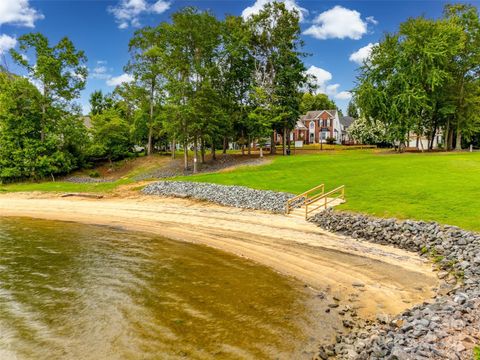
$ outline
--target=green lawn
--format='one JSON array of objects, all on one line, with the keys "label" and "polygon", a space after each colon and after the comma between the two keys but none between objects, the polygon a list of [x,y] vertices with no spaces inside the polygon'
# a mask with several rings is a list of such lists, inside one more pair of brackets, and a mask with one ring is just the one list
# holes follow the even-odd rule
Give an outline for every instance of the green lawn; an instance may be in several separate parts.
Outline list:
[{"label": "green lawn", "polygon": [[82,184],[61,181],[53,182],[49,181],[41,182],[30,182],[11,184],[0,186],[0,194],[3,192],[24,192],[33,191],[56,192],[107,192],[113,190],[120,185],[130,183],[134,181],[122,179],[114,182],[98,183],[80,183]]},{"label": "green lawn", "polygon": [[347,204],[341,205],[341,209],[363,212],[378,216],[430,220],[460,226],[467,229],[480,230],[480,153],[463,153],[397,154],[368,150],[360,151],[342,151],[274,158],[272,164],[256,167],[241,167],[233,171],[180,178],[184,180],[242,185],[254,188],[300,193],[320,183],[325,183],[327,191],[341,185],[346,185]]}]

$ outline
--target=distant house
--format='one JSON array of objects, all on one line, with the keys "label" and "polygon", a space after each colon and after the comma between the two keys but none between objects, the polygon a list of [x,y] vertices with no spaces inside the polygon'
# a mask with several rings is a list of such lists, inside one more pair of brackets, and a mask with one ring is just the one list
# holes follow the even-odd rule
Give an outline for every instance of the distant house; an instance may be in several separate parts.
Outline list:
[{"label": "distant house", "polygon": [[87,129],[91,129],[92,128],[91,117],[89,116],[81,116],[81,119],[83,123]]},{"label": "distant house", "polygon": [[[410,131],[408,138],[407,148],[411,149],[424,150],[428,150],[430,145],[432,141],[429,137],[417,135],[416,133]],[[443,135],[441,131],[438,131],[436,135],[433,139],[432,149],[438,149],[441,147],[443,139]]]},{"label": "distant house", "polygon": [[356,143],[354,139],[349,135],[348,130],[348,129],[353,123],[356,119],[352,117],[348,116],[344,116],[340,118],[340,122],[342,126],[342,135],[341,140],[342,144],[351,145]]},{"label": "distant house", "polygon": [[[303,144],[311,144],[326,143],[330,137],[335,143],[340,144],[342,140],[342,125],[341,125],[337,110],[319,110],[317,111],[310,111],[300,117],[294,129],[290,134],[290,141],[294,141],[297,146],[303,146]],[[282,138],[281,134],[275,134],[275,142],[280,143]]]}]

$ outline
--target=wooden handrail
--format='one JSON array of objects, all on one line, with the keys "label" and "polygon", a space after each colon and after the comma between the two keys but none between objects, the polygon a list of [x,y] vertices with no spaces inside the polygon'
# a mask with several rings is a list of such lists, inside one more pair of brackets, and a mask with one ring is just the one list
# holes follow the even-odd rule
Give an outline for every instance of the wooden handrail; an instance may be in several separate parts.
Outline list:
[{"label": "wooden handrail", "polygon": [[321,184],[300,194],[294,197],[287,200],[286,205],[285,213],[287,214],[290,212],[291,204],[296,201],[297,201],[302,198],[303,198],[302,206],[303,205],[304,205],[308,199],[308,195],[313,192],[319,190],[317,189],[321,189],[321,193],[314,196],[314,197],[320,195],[324,193],[324,184]]},{"label": "wooden handrail", "polygon": [[343,185],[339,187],[326,193],[319,194],[307,200],[308,204],[309,204],[313,203],[317,201],[321,198],[325,198],[334,193],[335,193],[344,188],[344,185]]},{"label": "wooden handrail", "polygon": [[[324,207],[324,209],[327,209],[327,205],[332,202],[339,198],[340,198],[345,201],[345,186],[343,185],[339,187],[326,193],[323,193],[306,200],[305,203],[305,219],[307,220],[308,219],[308,215],[309,213],[318,209],[322,207]],[[314,208],[309,210],[309,205],[310,205],[321,200],[324,199],[324,203],[319,205]],[[339,192],[339,195],[328,200],[328,196]]]}]

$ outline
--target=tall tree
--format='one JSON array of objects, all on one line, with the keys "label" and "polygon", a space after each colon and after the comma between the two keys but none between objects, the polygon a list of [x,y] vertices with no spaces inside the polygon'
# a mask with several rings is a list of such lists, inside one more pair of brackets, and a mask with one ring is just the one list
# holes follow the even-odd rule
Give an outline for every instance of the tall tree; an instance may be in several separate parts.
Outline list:
[{"label": "tall tree", "polygon": [[319,93],[317,94],[313,94],[309,92],[305,92],[302,96],[300,108],[301,111],[304,115],[307,111],[324,110],[330,110],[337,109],[335,102],[329,98],[326,94]]},{"label": "tall tree", "polygon": [[248,114],[250,107],[249,101],[252,88],[252,78],[254,67],[253,57],[250,50],[251,39],[252,35],[248,26],[242,17],[232,16],[227,16],[223,23],[222,40],[222,50],[220,59],[221,99],[223,108],[226,115],[226,121],[220,129],[223,140],[223,149],[226,153],[229,137],[234,132],[235,140],[252,138],[256,136],[249,133],[250,129],[249,125],[252,121],[248,119]]},{"label": "tall tree", "polygon": [[[0,72],[0,182],[7,182],[30,178],[38,179],[68,173],[82,164],[85,147],[88,143],[86,130],[77,113],[69,114],[60,108],[54,107],[49,108],[49,116],[54,117],[57,123],[55,127],[42,128],[42,111],[43,97],[36,87],[23,77]],[[40,137],[41,132],[48,130],[44,139]]]},{"label": "tall tree", "polygon": [[431,20],[420,17],[402,23],[398,34],[387,34],[382,42],[372,50],[371,58],[361,68],[357,86],[355,90],[355,98],[360,109],[367,119],[374,119],[385,123],[399,145],[400,150],[404,147],[411,131],[420,136],[428,133],[433,139],[436,131],[444,119],[449,117],[454,110],[449,102],[445,100],[445,90],[452,81],[452,75],[450,71],[451,60],[461,47],[463,35],[461,28],[445,20]]},{"label": "tall tree", "polygon": [[90,95],[89,101],[91,110],[90,111],[91,115],[96,115],[101,113],[104,111],[113,107],[114,103],[113,99],[111,95],[104,95],[102,91],[100,90],[95,90],[97,91],[93,91]]},{"label": "tall tree", "polygon": [[[79,96],[80,92],[85,86],[86,80],[88,73],[87,68],[85,64],[87,60],[83,51],[77,50],[73,44],[67,37],[63,38],[55,45],[50,45],[49,40],[43,35],[39,33],[30,33],[22,36],[18,39],[20,52],[13,49],[9,52],[16,63],[24,68],[32,80],[39,84],[43,95],[42,102],[42,115],[40,123],[40,139],[44,142],[47,129],[53,119],[49,117],[49,108],[56,103],[71,101]],[[34,52],[34,57],[26,55],[30,50]],[[33,61],[29,60],[31,57]]]},{"label": "tall tree", "polygon": [[152,154],[153,148],[154,116],[155,111],[164,96],[165,77],[163,69],[163,62],[165,55],[165,38],[159,28],[146,27],[136,31],[129,43],[129,48],[131,55],[131,60],[125,68],[126,72],[131,72],[139,83],[143,84],[148,91],[149,97],[149,113],[147,126],[148,130],[147,153],[148,155]]},{"label": "tall tree", "polygon": [[347,111],[347,115],[353,118],[357,119],[359,118],[358,109],[356,104],[354,100],[351,100],[348,105]]},{"label": "tall tree", "polygon": [[[479,102],[480,56],[480,19],[477,8],[475,6],[464,4],[446,5],[444,12],[446,19],[462,29],[464,35],[462,45],[452,59],[453,86],[451,90],[455,106],[454,121],[456,128],[456,149],[461,151],[462,133],[469,137],[480,130]],[[450,140],[446,147],[451,146]],[[447,136],[448,140],[453,136]]]},{"label": "tall tree", "polygon": [[[254,58],[255,70],[255,86],[263,90],[254,92],[261,93],[266,97],[264,103],[266,107],[262,112],[270,112],[272,121],[272,135],[275,130],[282,133],[283,145],[283,151],[286,155],[287,135],[294,126],[300,114],[300,89],[305,87],[307,80],[305,73],[305,67],[300,58],[307,55],[300,51],[304,44],[300,37],[299,14],[295,11],[288,11],[283,3],[267,3],[259,13],[252,16],[249,22],[252,35],[252,54]],[[271,150],[274,151],[273,134]]]},{"label": "tall tree", "polygon": [[186,170],[188,163],[188,146],[189,140],[193,142],[194,153],[193,170],[197,172],[198,158],[198,151],[200,147],[204,149],[210,131],[216,128],[215,123],[220,118],[215,113],[206,109],[217,104],[219,98],[215,81],[219,71],[219,59],[221,39],[221,26],[217,19],[209,12],[200,12],[192,7],[188,7],[172,15],[172,24],[161,25],[168,38],[168,48],[166,60],[168,79],[167,87],[169,105],[175,107],[176,118],[172,120],[178,125],[173,127],[179,130],[177,134],[182,138],[184,149],[184,165]]}]

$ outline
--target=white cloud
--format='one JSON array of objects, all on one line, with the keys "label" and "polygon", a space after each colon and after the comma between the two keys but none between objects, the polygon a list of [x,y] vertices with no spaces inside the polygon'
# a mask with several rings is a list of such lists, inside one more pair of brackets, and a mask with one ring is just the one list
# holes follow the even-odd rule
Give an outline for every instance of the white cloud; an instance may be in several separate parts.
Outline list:
[{"label": "white cloud", "polygon": [[328,81],[332,80],[332,74],[329,72],[321,68],[312,65],[308,68],[306,72],[309,76],[313,77],[313,82],[317,87],[317,91],[322,93],[326,93],[326,89]]},{"label": "white cloud", "polygon": [[123,83],[128,83],[133,81],[134,79],[132,75],[124,73],[124,74],[114,77],[107,79],[106,84],[109,86],[117,86],[122,84]]},{"label": "white cloud", "polygon": [[331,84],[326,86],[326,90],[325,93],[330,96],[335,96],[337,93],[340,86],[340,84]]},{"label": "white cloud", "polygon": [[1,34],[3,35],[0,35],[0,56],[16,46],[17,42],[17,40],[16,39],[5,34]]},{"label": "white cloud", "polygon": [[168,2],[161,0],[159,0],[151,6],[151,11],[155,13],[160,14],[166,11],[170,8],[171,4]]},{"label": "white cloud", "polygon": [[145,0],[120,0],[117,6],[108,7],[108,11],[113,14],[120,29],[125,29],[131,26],[137,27],[140,26],[140,16],[143,14],[155,13],[160,14],[164,12],[170,8],[171,4],[170,2],[163,0],[159,0],[154,3],[150,3]]},{"label": "white cloud", "polygon": [[366,21],[374,25],[377,25],[378,23],[378,21],[372,16],[368,16],[367,18],[366,16]]},{"label": "white cloud", "polygon": [[369,43],[369,44],[361,48],[354,52],[350,55],[349,60],[356,63],[360,65],[363,65],[365,60],[368,59],[374,46],[378,45],[378,43]]},{"label": "white cloud", "polygon": [[341,39],[348,38],[357,40],[367,33],[367,21],[362,20],[361,15],[359,12],[345,8],[338,5],[331,9],[321,13],[313,21],[313,25],[306,30],[303,34],[310,35],[320,40],[337,38]]},{"label": "white cloud", "polygon": [[350,100],[352,96],[351,92],[346,91],[342,91],[335,95],[335,99],[340,100]]},{"label": "white cloud", "polygon": [[0,0],[0,25],[6,24],[10,24],[29,27],[33,28],[36,20],[42,19],[45,17],[35,9],[30,7],[29,0]]},{"label": "white cloud", "polygon": [[96,65],[90,73],[90,77],[94,79],[109,79],[112,77],[109,73],[109,70],[106,65],[108,63],[105,61],[97,61]]},{"label": "white cloud", "polygon": [[317,87],[317,93],[322,93],[327,95],[332,98],[339,100],[349,100],[352,96],[350,92],[346,91],[342,91],[338,92],[340,88],[340,84],[336,83],[332,84],[328,84],[333,78],[331,73],[321,68],[311,65],[306,72],[310,77],[313,77],[313,82]]},{"label": "white cloud", "polygon": [[[245,19],[255,14],[258,14],[263,7],[268,3],[275,1],[273,0],[256,0],[253,5],[244,9],[241,16]],[[279,0],[280,2],[284,2],[287,10],[292,11],[294,8],[298,13],[301,21],[303,21],[305,17],[308,13],[308,10],[299,6],[295,0]]]}]

